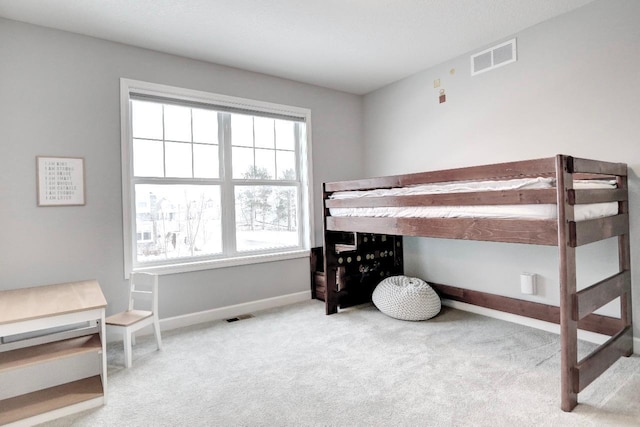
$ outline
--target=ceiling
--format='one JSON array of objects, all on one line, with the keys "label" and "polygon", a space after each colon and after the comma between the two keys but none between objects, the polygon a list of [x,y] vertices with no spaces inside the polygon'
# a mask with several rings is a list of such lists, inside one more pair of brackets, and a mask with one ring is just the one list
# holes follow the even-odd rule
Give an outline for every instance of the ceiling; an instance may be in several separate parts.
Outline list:
[{"label": "ceiling", "polygon": [[0,0],[0,16],[7,18],[257,72],[357,94],[364,94],[417,72],[492,43],[533,25],[587,4],[594,0],[54,0]]}]

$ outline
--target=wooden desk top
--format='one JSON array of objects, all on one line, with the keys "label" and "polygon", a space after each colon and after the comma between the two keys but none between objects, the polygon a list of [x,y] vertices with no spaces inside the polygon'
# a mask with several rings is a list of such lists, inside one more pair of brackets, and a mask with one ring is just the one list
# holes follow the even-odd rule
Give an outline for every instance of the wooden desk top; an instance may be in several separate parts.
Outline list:
[{"label": "wooden desk top", "polygon": [[83,281],[11,290],[0,291],[0,325],[22,321],[106,307],[107,303],[99,285],[96,280]]}]

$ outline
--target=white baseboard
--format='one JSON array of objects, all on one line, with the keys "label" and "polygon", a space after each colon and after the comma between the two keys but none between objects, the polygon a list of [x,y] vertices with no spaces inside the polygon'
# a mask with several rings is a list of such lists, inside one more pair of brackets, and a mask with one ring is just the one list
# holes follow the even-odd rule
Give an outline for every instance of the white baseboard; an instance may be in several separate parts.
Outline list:
[{"label": "white baseboard", "polygon": [[[557,324],[504,312],[447,299],[443,299],[442,304],[449,307],[486,316],[519,324],[539,329],[558,334],[560,333],[560,326]],[[578,330],[578,338],[582,340],[594,343],[600,345],[610,338],[609,336],[588,331]],[[634,338],[634,353],[640,354],[640,338]]]},{"label": "white baseboard", "polygon": [[[232,318],[240,315],[268,309],[275,308],[300,302],[311,300],[311,290],[259,300],[228,306],[183,315],[160,319],[160,327],[161,331],[166,331],[207,322]],[[107,342],[116,341],[122,341],[121,334],[107,333]],[[141,336],[153,333],[151,325],[137,332],[136,335]]]},{"label": "white baseboard", "polygon": [[201,323],[231,318],[244,314],[284,306],[312,299],[310,290],[301,292],[290,294],[259,300],[193,313],[162,319],[160,319],[160,326],[162,331],[170,330]]}]

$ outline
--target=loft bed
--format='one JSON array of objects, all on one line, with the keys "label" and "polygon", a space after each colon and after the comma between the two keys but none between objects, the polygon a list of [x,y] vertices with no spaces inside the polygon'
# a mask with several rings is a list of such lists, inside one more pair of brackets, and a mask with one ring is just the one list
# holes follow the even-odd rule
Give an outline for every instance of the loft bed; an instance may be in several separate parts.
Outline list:
[{"label": "loft bed", "polygon": [[[357,180],[325,183],[323,187],[324,211],[324,234],[323,291],[327,316],[353,303],[355,294],[359,293],[357,280],[347,280],[345,261],[350,253],[359,253],[358,245],[379,235],[378,241],[392,242],[401,250],[401,236],[414,236],[558,246],[559,257],[560,307],[558,307],[445,285],[432,284],[441,297],[560,324],[561,342],[561,410],[570,411],[577,405],[579,393],[598,377],[621,356],[630,356],[633,351],[627,174],[627,164],[582,159],[563,155],[548,158]],[[578,292],[576,277],[576,247],[614,237],[618,240],[619,272]],[[611,336],[607,341],[580,361],[577,354],[578,328]],[[596,315],[593,311],[619,297],[621,318]],[[388,269],[380,273],[381,277],[404,273],[399,249]],[[390,252],[366,248],[372,259]],[[370,296],[371,286],[363,294]]]}]

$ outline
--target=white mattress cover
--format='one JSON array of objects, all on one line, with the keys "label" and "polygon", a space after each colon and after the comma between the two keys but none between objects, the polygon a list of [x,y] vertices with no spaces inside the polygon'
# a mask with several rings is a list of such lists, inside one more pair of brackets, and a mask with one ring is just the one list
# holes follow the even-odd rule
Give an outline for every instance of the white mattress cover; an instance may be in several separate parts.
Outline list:
[{"label": "white mattress cover", "polygon": [[[475,217],[509,219],[557,219],[557,206],[553,204],[522,204],[520,205],[487,205],[408,207],[337,208],[330,208],[330,215],[338,217],[352,216],[359,217],[405,217],[434,218],[471,218]],[[330,198],[337,199],[407,195],[459,193],[481,191],[494,191],[524,189],[536,189],[553,188],[555,184],[555,178],[537,177],[498,181],[468,181],[427,184],[395,188],[360,191],[354,191],[334,192]],[[610,203],[586,204],[575,206],[575,220],[578,221],[614,215],[618,213],[618,205],[615,201]],[[574,189],[611,189],[616,188],[615,180],[575,180]]]}]

